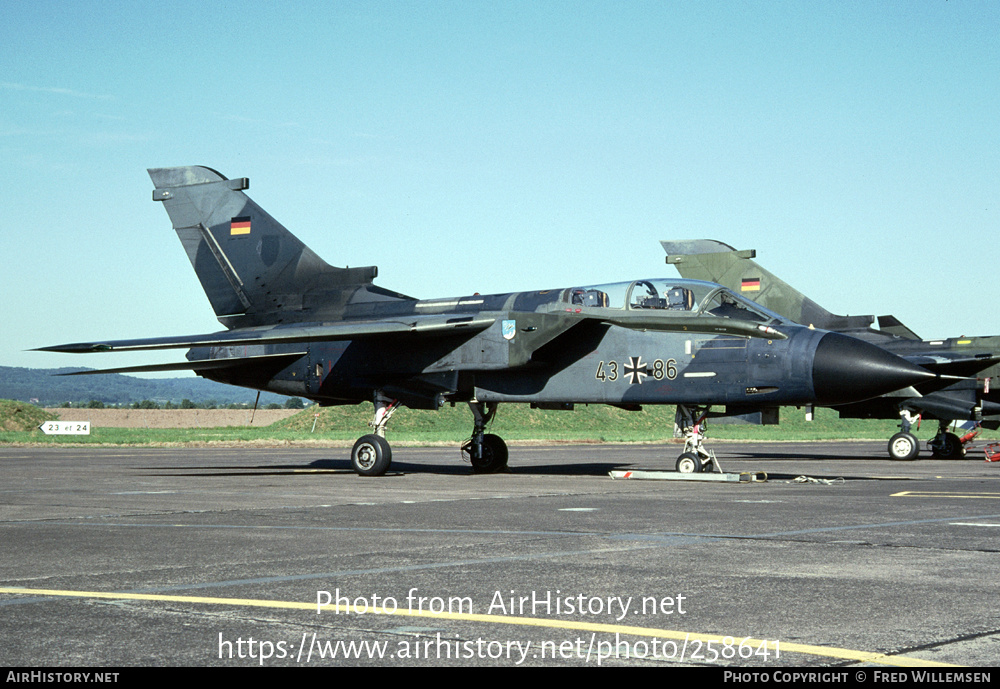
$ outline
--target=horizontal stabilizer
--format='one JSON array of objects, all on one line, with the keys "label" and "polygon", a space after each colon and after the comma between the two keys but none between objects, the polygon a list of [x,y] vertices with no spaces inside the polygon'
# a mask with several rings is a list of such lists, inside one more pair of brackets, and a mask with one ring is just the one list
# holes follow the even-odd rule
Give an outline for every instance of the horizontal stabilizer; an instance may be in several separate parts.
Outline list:
[{"label": "horizontal stabilizer", "polygon": [[962,378],[972,376],[1000,362],[1000,357],[991,355],[967,356],[951,358],[939,354],[933,356],[925,355],[904,357],[909,361],[944,377],[958,377]]},{"label": "horizontal stabilizer", "polygon": [[95,352],[156,350],[201,347],[251,345],[270,345],[335,340],[350,340],[382,335],[411,335],[444,336],[478,332],[491,326],[497,320],[493,317],[448,315],[444,316],[417,316],[404,319],[280,326],[268,328],[248,328],[197,335],[67,344],[40,348],[33,351],[49,351],[67,353],[90,353]]},{"label": "horizontal stabilizer", "polygon": [[921,338],[892,315],[878,316],[879,329],[883,332],[907,339],[920,340]]},{"label": "horizontal stabilizer", "polygon": [[237,367],[247,365],[261,366],[269,364],[278,364],[287,365],[306,354],[306,352],[289,353],[242,357],[236,357],[193,361],[174,363],[132,366],[109,369],[88,370],[56,374],[60,376],[134,373],[179,371],[187,370],[198,371],[217,370]]},{"label": "horizontal stabilizer", "polygon": [[992,402],[963,399],[940,393],[909,401],[905,406],[926,416],[931,416],[941,419],[968,419],[986,415],[996,415],[1000,410],[1000,406]]}]

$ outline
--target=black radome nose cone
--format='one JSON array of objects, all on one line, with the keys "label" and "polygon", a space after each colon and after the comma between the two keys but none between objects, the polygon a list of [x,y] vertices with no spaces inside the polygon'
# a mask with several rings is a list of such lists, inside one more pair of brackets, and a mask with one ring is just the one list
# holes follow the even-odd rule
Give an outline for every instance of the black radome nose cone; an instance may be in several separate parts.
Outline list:
[{"label": "black radome nose cone", "polygon": [[911,386],[937,376],[923,368],[874,345],[855,338],[837,333],[827,333],[817,344],[813,365],[813,385],[815,394],[820,404],[833,405],[860,401]]}]

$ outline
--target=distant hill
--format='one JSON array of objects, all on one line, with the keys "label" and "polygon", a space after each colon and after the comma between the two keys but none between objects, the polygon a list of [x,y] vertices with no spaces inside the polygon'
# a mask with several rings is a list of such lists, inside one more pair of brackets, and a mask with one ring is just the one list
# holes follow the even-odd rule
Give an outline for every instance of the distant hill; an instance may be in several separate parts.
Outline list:
[{"label": "distant hill", "polygon": [[[59,406],[65,402],[83,402],[98,400],[107,404],[127,404],[149,400],[178,403],[185,398],[197,403],[213,400],[220,405],[236,403],[253,404],[257,391],[223,384],[197,377],[149,379],[117,374],[86,376],[56,376],[55,374],[89,369],[79,368],[37,369],[0,366],[0,398],[32,402],[40,406]],[[260,405],[275,403],[282,404],[289,398],[271,393],[261,393]]]}]

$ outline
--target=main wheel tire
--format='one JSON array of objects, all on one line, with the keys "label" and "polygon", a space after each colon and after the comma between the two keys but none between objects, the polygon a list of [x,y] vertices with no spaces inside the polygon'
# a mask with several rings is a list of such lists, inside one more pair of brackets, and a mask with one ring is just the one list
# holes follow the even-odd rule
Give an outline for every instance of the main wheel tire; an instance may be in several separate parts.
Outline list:
[{"label": "main wheel tire", "polygon": [[676,471],[680,473],[701,473],[704,469],[704,465],[696,453],[684,453],[677,458],[676,467]]},{"label": "main wheel tire", "polygon": [[475,473],[495,473],[503,471],[507,465],[509,454],[508,448],[500,436],[493,434],[484,434],[482,448],[482,456],[478,459],[473,456],[471,460]]},{"label": "main wheel tire", "polygon": [[891,437],[888,444],[888,450],[891,459],[899,461],[908,461],[915,460],[919,452],[919,442],[916,437],[909,433],[900,432]]},{"label": "main wheel tire", "polygon": [[945,433],[940,445],[932,450],[932,454],[934,458],[954,459],[958,459],[965,456],[965,450],[958,436],[952,433]]},{"label": "main wheel tire", "polygon": [[361,476],[380,476],[385,474],[391,463],[391,448],[386,440],[380,436],[373,434],[369,434],[359,438],[352,449],[351,460],[353,468]]}]

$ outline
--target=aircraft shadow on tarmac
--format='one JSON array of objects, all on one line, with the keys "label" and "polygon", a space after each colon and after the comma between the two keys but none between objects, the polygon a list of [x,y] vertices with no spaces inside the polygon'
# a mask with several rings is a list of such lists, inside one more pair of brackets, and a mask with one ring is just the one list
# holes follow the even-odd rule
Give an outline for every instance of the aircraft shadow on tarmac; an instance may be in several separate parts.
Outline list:
[{"label": "aircraft shadow on tarmac", "polygon": [[[341,474],[355,473],[350,458],[339,459],[321,459],[305,464],[290,463],[286,464],[248,464],[243,467],[190,466],[172,467],[170,471],[155,471],[155,476],[232,477],[237,476],[290,475],[310,476],[318,473]],[[519,475],[553,475],[606,476],[612,470],[626,468],[638,469],[643,467],[629,463],[588,462],[574,463],[538,463],[521,465],[510,468],[504,473]],[[394,461],[388,476],[400,476],[408,474],[459,475],[474,476],[469,464],[447,459],[443,461],[414,462]]]},{"label": "aircraft shadow on tarmac", "polygon": [[[507,474],[524,475],[559,475],[606,476],[610,470],[631,466],[629,462],[614,463],[589,461],[576,463],[534,463],[508,467]],[[389,473],[410,474],[461,475],[474,476],[471,466],[467,463],[446,459],[442,461],[426,461],[418,462],[394,460]],[[332,469],[338,471],[353,471],[350,460],[328,459],[314,461],[308,466],[312,469]]]},{"label": "aircraft shadow on tarmac", "polygon": [[[856,452],[843,452],[836,454],[828,454],[817,452],[811,452],[805,453],[801,451],[789,452],[773,452],[729,451],[719,460],[734,459],[755,459],[767,461],[837,460],[848,461],[862,460],[868,462],[876,462],[881,466],[889,466],[906,467],[915,462],[894,460],[878,451],[867,451],[863,450]],[[922,458],[917,461],[944,461],[948,462],[976,460],[981,463],[983,456],[981,452],[975,455],[970,452],[963,457],[953,459],[929,458]]]},{"label": "aircraft shadow on tarmac", "polygon": [[854,460],[879,461],[884,460],[888,463],[901,464],[900,462],[894,462],[887,457],[868,452],[828,454],[816,452],[804,453],[800,451],[792,452],[773,452],[727,451],[725,459],[754,459],[770,461],[813,460]]}]

